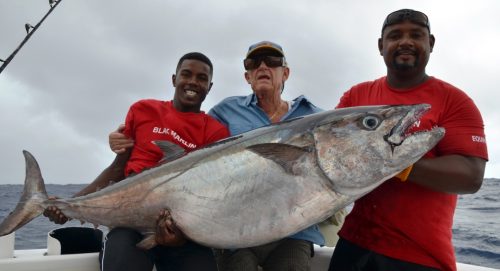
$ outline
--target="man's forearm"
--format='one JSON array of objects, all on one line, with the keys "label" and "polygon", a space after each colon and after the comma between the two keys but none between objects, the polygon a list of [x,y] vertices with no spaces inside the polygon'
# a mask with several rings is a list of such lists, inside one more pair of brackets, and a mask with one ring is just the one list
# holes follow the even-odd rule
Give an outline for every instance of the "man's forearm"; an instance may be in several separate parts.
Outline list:
[{"label": "man's forearm", "polygon": [[113,183],[119,182],[125,178],[124,172],[126,163],[130,155],[130,151],[125,152],[127,153],[117,155],[112,163],[98,175],[94,181],[73,196],[76,197],[86,195],[97,191],[103,188],[108,186]]},{"label": "man's forearm", "polygon": [[413,165],[413,168],[408,178],[411,181],[430,188],[437,191],[459,194],[467,194],[477,192],[481,186],[484,175],[486,160],[476,157],[470,157],[459,155],[448,155],[430,159],[422,159]]}]

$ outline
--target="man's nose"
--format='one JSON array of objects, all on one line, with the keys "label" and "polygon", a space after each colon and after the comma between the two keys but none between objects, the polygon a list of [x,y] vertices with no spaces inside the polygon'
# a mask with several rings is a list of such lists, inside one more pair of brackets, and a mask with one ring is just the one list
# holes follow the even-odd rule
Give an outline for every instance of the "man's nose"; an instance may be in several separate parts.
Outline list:
[{"label": "man's nose", "polygon": [[399,43],[400,46],[409,46],[413,47],[414,45],[414,41],[412,37],[408,34],[406,34],[402,36]]},{"label": "man's nose", "polygon": [[262,60],[259,65],[258,68],[270,68],[264,63],[266,62]]},{"label": "man's nose", "polygon": [[190,76],[188,79],[188,84],[198,84],[198,82],[196,76]]}]

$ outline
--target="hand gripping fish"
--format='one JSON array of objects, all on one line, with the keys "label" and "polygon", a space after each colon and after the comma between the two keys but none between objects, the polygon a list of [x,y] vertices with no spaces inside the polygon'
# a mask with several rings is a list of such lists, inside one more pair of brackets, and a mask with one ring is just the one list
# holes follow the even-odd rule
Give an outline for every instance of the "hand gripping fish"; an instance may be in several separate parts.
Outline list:
[{"label": "hand gripping fish", "polygon": [[[67,217],[109,227],[130,227],[144,234],[144,239],[137,245],[144,248],[150,248],[156,245],[154,240],[156,217],[160,210],[168,209],[177,225],[189,239],[207,246],[217,248],[238,248],[255,246],[283,238],[324,220],[381,184],[421,158],[444,136],[444,128],[435,127],[431,130],[408,134],[407,129],[431,108],[428,104],[412,105],[356,107],[326,111],[264,127],[222,140],[199,150],[173,157],[165,157],[170,161],[119,182],[97,192],[76,198],[49,200],[38,164],[31,154],[24,150],[26,162],[26,176],[23,194],[14,211],[6,217],[0,225],[0,236],[11,233],[42,213],[49,206],[57,206]],[[158,142],[165,149],[175,149],[176,145]]]}]

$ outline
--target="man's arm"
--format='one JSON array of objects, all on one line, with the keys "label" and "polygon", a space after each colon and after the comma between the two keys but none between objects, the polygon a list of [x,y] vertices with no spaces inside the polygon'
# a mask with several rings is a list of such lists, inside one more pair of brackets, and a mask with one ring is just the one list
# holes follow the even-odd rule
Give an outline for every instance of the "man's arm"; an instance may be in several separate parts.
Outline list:
[{"label": "man's arm", "polygon": [[112,163],[99,174],[94,181],[73,196],[76,197],[86,195],[98,191],[103,188],[113,183],[119,182],[125,178],[124,172],[125,170],[125,166],[130,156],[131,149],[127,149],[127,151],[121,154],[117,154],[115,158]]},{"label": "man's arm", "polygon": [[486,160],[481,158],[459,155],[447,155],[429,159],[421,159],[414,164],[409,176],[408,180],[438,191],[459,194],[468,194],[477,192],[480,188],[482,184],[485,170]]},{"label": "man's arm", "polygon": [[[117,154],[113,162],[97,176],[95,180],[87,186],[73,196],[74,197],[82,196],[88,194],[95,192],[113,183],[123,180],[125,176],[124,171],[126,163],[130,157],[131,149],[127,149],[125,153],[121,154]],[[57,207],[53,206],[49,206],[44,212],[44,216],[48,217],[50,221],[52,221],[57,224],[62,224],[67,223],[68,219]],[[50,198],[55,199],[55,196]]]}]

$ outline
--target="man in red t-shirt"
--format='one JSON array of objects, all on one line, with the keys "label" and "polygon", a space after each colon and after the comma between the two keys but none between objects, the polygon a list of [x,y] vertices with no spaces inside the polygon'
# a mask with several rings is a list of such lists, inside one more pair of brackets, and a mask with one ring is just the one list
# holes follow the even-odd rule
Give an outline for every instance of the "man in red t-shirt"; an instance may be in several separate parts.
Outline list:
[{"label": "man in red t-shirt", "polygon": [[[204,55],[200,53],[188,53],[179,60],[175,73],[172,77],[172,82],[175,89],[173,101],[145,100],[138,101],[131,106],[127,115],[123,131],[129,138],[133,139],[132,148],[126,148],[118,154],[112,164],[107,168],[89,185],[74,196],[79,196],[94,192],[115,182],[119,182],[129,175],[139,173],[148,168],[156,166],[163,157],[163,151],[152,141],[169,141],[179,146],[188,152],[229,136],[229,132],[226,127],[199,109],[212,85],[213,66],[210,60]],[[142,240],[143,236],[134,230],[126,228],[114,228],[107,235],[100,258],[101,270],[139,270],[150,271],[155,263],[157,271],[166,270],[217,270],[212,250],[185,239],[176,227],[167,212],[162,212],[159,216],[156,240],[159,245],[147,251],[137,248],[136,244]],[[64,224],[68,220],[56,207],[49,207],[44,214],[52,221],[59,224]]]},{"label": "man in red t-shirt", "polygon": [[403,8],[388,15],[382,27],[382,35],[378,43],[380,53],[383,57],[387,68],[387,75],[374,81],[366,82],[356,85],[344,94],[337,107],[389,104],[406,104],[427,103],[432,106],[431,110],[412,126],[413,132],[438,126],[446,128],[445,137],[424,157],[409,168],[357,201],[339,233],[340,238],[330,263],[330,270],[456,270],[456,266],[452,241],[452,222],[458,194],[474,193],[481,187],[486,162],[488,158],[482,118],[479,111],[472,101],[464,92],[449,84],[426,74],[425,69],[436,38],[431,35],[429,21],[426,15],[418,11]]}]

